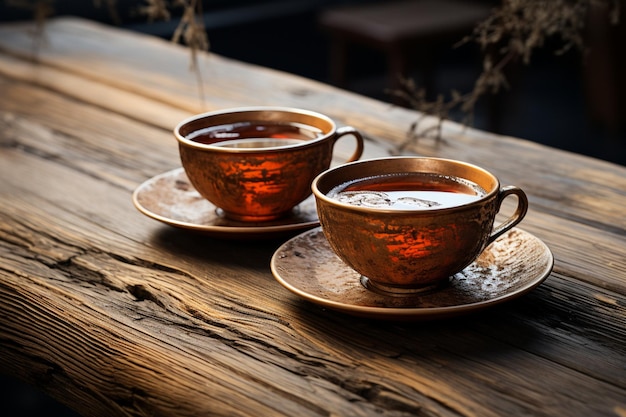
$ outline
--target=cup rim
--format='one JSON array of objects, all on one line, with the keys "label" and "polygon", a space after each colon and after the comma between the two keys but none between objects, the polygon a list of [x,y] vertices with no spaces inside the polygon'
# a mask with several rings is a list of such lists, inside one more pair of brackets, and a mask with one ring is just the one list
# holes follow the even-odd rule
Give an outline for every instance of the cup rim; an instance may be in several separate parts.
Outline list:
[{"label": "cup rim", "polygon": [[[434,212],[451,212],[466,209],[479,203],[495,197],[499,193],[500,187],[500,181],[494,174],[483,168],[477,165],[458,160],[443,158],[423,156],[391,156],[387,157],[383,157],[360,160],[348,163],[331,168],[319,174],[312,182],[311,186],[314,197],[323,201],[328,204],[352,211],[366,213],[373,213],[399,215],[430,216]],[[433,160],[452,163],[465,166],[479,171],[487,175],[493,179],[495,186],[483,196],[473,201],[449,207],[437,208],[431,208],[427,210],[401,209],[392,209],[384,208],[359,206],[342,202],[336,199],[329,197],[318,188],[318,183],[326,176],[338,170],[349,169],[350,166],[370,163],[378,161],[389,160],[416,160],[414,159]]]},{"label": "cup rim", "polygon": [[[318,112],[294,107],[282,106],[245,106],[241,107],[226,108],[218,110],[196,114],[180,121],[175,127],[173,131],[176,138],[179,143],[191,148],[202,150],[210,150],[215,152],[234,153],[244,153],[273,152],[297,148],[305,148],[329,139],[337,131],[337,125],[330,117]],[[206,118],[232,113],[251,113],[253,112],[277,112],[298,114],[321,119],[330,125],[329,131],[316,138],[304,141],[300,143],[260,148],[231,148],[216,146],[212,144],[207,144],[188,139],[180,133],[181,129],[188,124],[199,121]]]}]

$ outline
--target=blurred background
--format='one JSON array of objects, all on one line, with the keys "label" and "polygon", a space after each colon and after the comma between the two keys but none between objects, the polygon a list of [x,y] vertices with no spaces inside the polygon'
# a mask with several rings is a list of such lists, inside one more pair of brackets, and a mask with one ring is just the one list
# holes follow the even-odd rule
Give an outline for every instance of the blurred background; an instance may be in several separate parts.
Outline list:
[{"label": "blurred background", "polygon": [[[213,53],[297,74],[331,84],[385,101],[400,104],[388,91],[397,87],[395,74],[399,68],[419,85],[427,88],[433,98],[439,93],[448,95],[453,88],[462,93],[471,91],[481,69],[481,54],[476,45],[453,46],[470,32],[476,22],[484,19],[501,1],[494,0],[203,0],[202,16]],[[479,100],[472,126],[492,132],[519,137],[626,165],[626,84],[621,75],[626,71],[626,54],[622,54],[626,32],[624,24],[611,25],[607,15],[601,10],[590,15],[583,34],[589,47],[585,54],[575,49],[561,56],[553,54],[561,45],[557,39],[550,39],[532,57],[530,65],[516,64],[507,72],[510,88],[495,96],[484,97]],[[154,2],[150,0],[115,0],[113,14],[104,0],[46,0],[54,9],[54,15],[75,15],[168,39],[172,37],[180,18],[181,9],[171,8],[171,20],[150,22],[138,9]],[[0,0],[0,20],[32,19],[32,11],[16,7],[15,3],[32,3],[38,0]],[[463,115],[457,112],[451,115],[460,122]],[[536,5],[543,2],[526,0]]]},{"label": "blurred background", "polygon": [[[397,105],[405,105],[388,92],[398,88],[396,73],[400,72],[428,90],[431,98],[455,89],[462,93],[471,91],[481,70],[482,55],[476,45],[454,46],[501,2],[494,0],[296,0],[203,0],[202,17],[212,52],[235,59],[301,75]],[[548,39],[545,46],[532,57],[530,65],[516,64],[507,74],[511,88],[495,96],[483,97],[476,107],[473,126],[488,131],[517,137],[626,165],[626,90],[622,76],[626,69],[623,42],[626,38],[624,24],[611,25],[606,14],[601,11],[588,15],[584,35],[590,49],[585,53],[575,50],[558,57],[553,52],[560,47],[558,40]],[[39,1],[52,6],[54,16],[73,15],[171,40],[180,19],[180,9],[172,9],[171,20],[150,22],[138,11],[140,7],[152,4],[151,0],[115,0],[115,10],[110,10],[106,1],[73,0]],[[27,385],[7,376],[0,376],[0,385],[4,416],[76,416],[72,412]],[[37,0],[0,0],[0,21],[33,20],[33,11],[28,8]],[[459,121],[464,115],[456,111],[451,115]]]}]

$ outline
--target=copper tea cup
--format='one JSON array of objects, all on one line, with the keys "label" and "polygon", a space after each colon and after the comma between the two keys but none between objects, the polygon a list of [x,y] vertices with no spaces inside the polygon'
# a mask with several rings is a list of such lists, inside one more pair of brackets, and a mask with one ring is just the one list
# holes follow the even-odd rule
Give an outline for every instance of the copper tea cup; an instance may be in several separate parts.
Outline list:
[{"label": "copper tea cup", "polygon": [[[332,249],[346,264],[362,275],[361,281],[366,288],[386,295],[410,295],[442,286],[454,275],[474,261],[487,245],[519,223],[527,213],[528,203],[526,195],[520,188],[513,186],[501,187],[499,180],[483,168],[459,161],[421,157],[390,157],[354,162],[328,170],[317,177],[312,184],[321,226]],[[460,189],[468,187],[467,195],[457,195],[468,201],[452,202],[415,198],[421,190],[444,190],[449,182]],[[494,221],[504,199],[512,195],[517,196],[517,207],[514,214],[494,229]]]},{"label": "copper tea cup", "polygon": [[179,147],[181,162],[191,183],[201,195],[222,210],[225,216],[234,220],[258,222],[276,219],[287,214],[311,194],[311,182],[320,173],[329,168],[335,143],[344,136],[351,135],[356,139],[356,150],[347,162],[358,160],[363,152],[363,139],[360,133],[352,127],[338,127],[329,117],[312,111],[281,107],[247,107],[228,109],[196,115],[181,122],[174,131]]}]

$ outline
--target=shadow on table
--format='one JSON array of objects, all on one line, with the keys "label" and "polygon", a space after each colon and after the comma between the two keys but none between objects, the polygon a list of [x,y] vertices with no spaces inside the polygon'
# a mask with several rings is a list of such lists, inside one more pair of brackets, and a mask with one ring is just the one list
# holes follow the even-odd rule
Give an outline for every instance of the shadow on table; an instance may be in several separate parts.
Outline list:
[{"label": "shadow on table", "polygon": [[2,405],[2,416],[8,417],[79,417],[80,415],[56,401],[47,395],[31,386],[15,378],[4,375],[0,375],[0,402]]}]

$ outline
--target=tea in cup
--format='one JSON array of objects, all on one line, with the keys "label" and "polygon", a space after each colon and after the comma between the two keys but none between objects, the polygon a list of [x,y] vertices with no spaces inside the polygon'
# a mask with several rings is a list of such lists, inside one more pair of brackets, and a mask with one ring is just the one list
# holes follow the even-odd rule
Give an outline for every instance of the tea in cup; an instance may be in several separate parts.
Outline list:
[{"label": "tea in cup", "polygon": [[260,222],[283,217],[311,194],[311,182],[320,173],[329,168],[332,158],[334,146],[338,139],[350,135],[356,139],[356,149],[347,162],[358,160],[363,152],[363,138],[357,130],[351,127],[338,127],[329,117],[315,112],[300,109],[277,107],[252,107],[229,109],[197,115],[183,121],[175,128],[174,133],[178,142],[181,161],[188,178],[199,194],[221,209],[226,217],[236,220]]},{"label": "tea in cup", "polygon": [[[527,212],[528,202],[524,191],[514,186],[501,187],[499,180],[485,169],[464,162],[438,158],[416,157],[392,157],[354,162],[325,171],[313,181],[312,186],[322,229],[333,251],[349,266],[362,275],[361,281],[366,288],[387,295],[409,295],[438,288],[476,259],[487,245],[519,223]],[[493,225],[503,200],[510,195],[517,196],[517,207],[514,214],[494,229]]]}]

